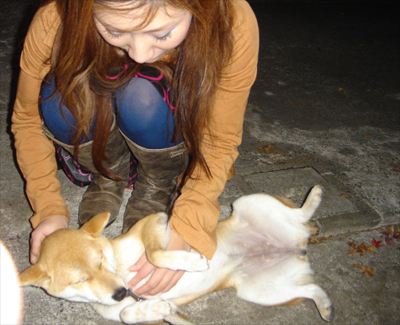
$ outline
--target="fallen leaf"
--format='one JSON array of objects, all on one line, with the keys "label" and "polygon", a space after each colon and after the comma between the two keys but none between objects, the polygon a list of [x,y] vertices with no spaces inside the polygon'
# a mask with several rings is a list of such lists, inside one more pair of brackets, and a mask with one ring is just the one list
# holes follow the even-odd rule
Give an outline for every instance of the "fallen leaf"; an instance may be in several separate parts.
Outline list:
[{"label": "fallen leaf", "polygon": [[397,233],[395,232],[394,231],[393,236],[394,238],[399,239],[400,238],[400,234],[398,231]]},{"label": "fallen leaf", "polygon": [[314,237],[310,237],[309,239],[309,243],[318,243],[329,238],[330,237],[320,237],[318,238]]},{"label": "fallen leaf", "polygon": [[382,228],[382,232],[381,232],[385,237],[389,237],[388,236],[393,234],[394,232],[394,227],[393,225],[391,226],[386,226]]},{"label": "fallen leaf", "polygon": [[341,193],[341,195],[343,198],[348,199],[348,197],[343,193]]},{"label": "fallen leaf", "polygon": [[369,253],[373,252],[374,248],[371,246],[367,246],[363,243],[361,243],[357,248],[356,252],[361,254],[365,253]]},{"label": "fallen leaf", "polygon": [[372,274],[374,270],[373,268],[365,268],[364,271],[366,274],[372,277],[373,277],[373,274]]},{"label": "fallen leaf", "polygon": [[273,149],[273,146],[271,145],[266,145],[268,146],[259,147],[258,146],[257,151],[263,153],[269,154],[267,153],[272,153]]},{"label": "fallen leaf", "polygon": [[365,274],[369,275],[369,276],[373,277],[373,273],[374,269],[372,268],[366,268],[368,267],[364,268],[362,265],[358,264],[352,264],[352,266],[356,267],[365,272]]},{"label": "fallen leaf", "polygon": [[349,250],[345,253],[350,254],[354,256],[355,256],[355,253],[353,249],[351,249]]},{"label": "fallen leaf", "polygon": [[364,267],[362,265],[356,264],[352,264],[352,266],[356,267],[363,271],[364,271]]},{"label": "fallen leaf", "polygon": [[383,244],[381,244],[381,241],[377,241],[374,237],[372,240],[372,245],[379,249],[381,247],[383,247]]},{"label": "fallen leaf", "polygon": [[385,243],[389,245],[395,245],[396,243],[394,240],[388,237],[385,237]]},{"label": "fallen leaf", "polygon": [[340,87],[338,89],[339,92],[342,91],[345,93],[346,93],[346,90]]},{"label": "fallen leaf", "polygon": [[397,172],[399,172],[399,169],[397,168],[392,168],[392,171]]},{"label": "fallen leaf", "polygon": [[366,134],[365,136],[366,138],[370,138],[372,136],[370,134]]},{"label": "fallen leaf", "polygon": [[355,242],[348,242],[348,244],[351,248],[356,249],[357,249],[357,246],[353,243]]}]

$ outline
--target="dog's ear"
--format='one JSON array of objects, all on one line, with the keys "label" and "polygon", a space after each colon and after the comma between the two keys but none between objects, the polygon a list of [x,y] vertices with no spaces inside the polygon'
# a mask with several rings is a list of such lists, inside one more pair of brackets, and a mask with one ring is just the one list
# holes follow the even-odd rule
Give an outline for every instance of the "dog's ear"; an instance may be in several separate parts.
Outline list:
[{"label": "dog's ear", "polygon": [[45,284],[44,283],[49,281],[50,279],[46,272],[43,271],[38,264],[36,264],[26,269],[26,270],[20,273],[19,277],[19,281],[21,286],[30,285],[41,287]]},{"label": "dog's ear", "polygon": [[89,233],[91,235],[95,237],[100,235],[103,229],[104,229],[108,222],[110,216],[110,212],[103,212],[93,217],[83,225],[80,229],[85,231]]}]

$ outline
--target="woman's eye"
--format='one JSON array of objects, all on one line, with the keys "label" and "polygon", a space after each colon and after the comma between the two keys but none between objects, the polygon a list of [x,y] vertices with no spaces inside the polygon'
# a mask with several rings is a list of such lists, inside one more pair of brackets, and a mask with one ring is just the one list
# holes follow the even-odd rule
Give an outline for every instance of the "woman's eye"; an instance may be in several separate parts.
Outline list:
[{"label": "woman's eye", "polygon": [[165,35],[160,37],[156,36],[153,36],[157,39],[155,40],[164,41],[171,36],[171,32],[169,32]]},{"label": "woman's eye", "polygon": [[106,31],[109,37],[114,38],[119,38],[124,34],[120,33],[113,33],[107,30]]}]

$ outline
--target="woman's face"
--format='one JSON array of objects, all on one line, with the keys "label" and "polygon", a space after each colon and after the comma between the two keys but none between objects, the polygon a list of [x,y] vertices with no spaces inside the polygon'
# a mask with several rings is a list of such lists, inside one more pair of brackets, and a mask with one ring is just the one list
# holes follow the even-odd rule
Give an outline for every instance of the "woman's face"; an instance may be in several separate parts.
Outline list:
[{"label": "woman's face", "polygon": [[[146,7],[141,8],[128,11],[106,10],[97,9],[94,13],[94,18],[97,29],[106,42],[113,46],[126,50],[132,60],[138,63],[151,63],[156,61],[169,51],[175,48],[186,38],[192,19],[192,14],[186,10],[170,8],[160,8],[157,12],[153,20],[146,26],[141,29],[136,28],[144,21],[143,15],[146,15]],[[116,5],[116,8],[124,8],[123,5]]]}]

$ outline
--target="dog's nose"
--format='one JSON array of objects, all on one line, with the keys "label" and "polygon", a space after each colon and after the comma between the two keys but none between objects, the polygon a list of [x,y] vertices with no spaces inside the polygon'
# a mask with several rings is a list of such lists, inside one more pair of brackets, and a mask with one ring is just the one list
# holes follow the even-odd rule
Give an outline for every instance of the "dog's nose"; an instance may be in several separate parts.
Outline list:
[{"label": "dog's nose", "polygon": [[127,290],[123,287],[119,287],[121,288],[117,289],[112,297],[114,300],[119,301],[123,300],[126,296],[127,294]]}]

